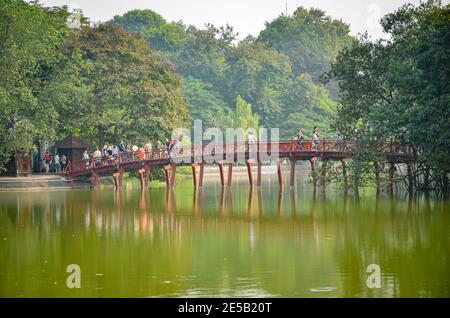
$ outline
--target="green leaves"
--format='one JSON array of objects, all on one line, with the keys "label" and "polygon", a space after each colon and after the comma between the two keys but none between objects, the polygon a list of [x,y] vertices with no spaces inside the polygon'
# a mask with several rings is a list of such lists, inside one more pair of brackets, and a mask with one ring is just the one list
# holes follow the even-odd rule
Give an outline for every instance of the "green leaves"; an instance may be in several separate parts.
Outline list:
[{"label": "green leaves", "polygon": [[361,159],[369,160],[375,156],[379,142],[391,140],[402,143],[409,142],[415,147],[424,149],[419,159],[426,162],[436,171],[444,174],[450,171],[449,153],[450,149],[450,90],[449,86],[450,76],[450,5],[442,6],[440,2],[431,0],[416,7],[409,5],[403,6],[395,12],[385,16],[382,21],[385,31],[390,33],[391,40],[386,42],[371,42],[367,37],[363,37],[350,48],[343,51],[339,54],[328,76],[338,81],[341,89],[341,106],[333,125],[350,138],[358,138],[353,131],[357,130],[367,149],[372,149],[372,152],[365,152]]},{"label": "green leaves", "polygon": [[[72,91],[69,86],[68,92],[77,93],[78,99],[64,98],[59,103],[60,107],[67,110],[64,115],[68,122],[77,123],[70,129],[77,128],[83,131],[83,126],[88,131],[93,131],[86,126],[99,127],[99,144],[106,142],[117,142],[121,139],[132,139],[135,143],[168,135],[172,129],[186,124],[188,112],[182,95],[181,84],[181,79],[174,74],[170,65],[162,60],[159,55],[137,36],[128,34],[119,27],[105,25],[101,25],[95,28],[83,28],[80,33],[73,34],[60,49],[65,57],[60,69],[61,78],[57,80],[57,84],[68,82],[76,76],[78,85]],[[75,62],[79,67],[71,67]],[[92,136],[84,136],[92,141]]]},{"label": "green leaves", "polygon": [[0,170],[13,152],[17,150],[32,150],[34,139],[54,136],[53,126],[57,117],[57,112],[52,106],[45,103],[41,96],[42,87],[46,85],[53,66],[58,58],[57,48],[64,39],[64,34],[70,32],[64,23],[68,13],[63,9],[57,9],[43,8],[40,4],[34,3],[30,4],[19,0],[0,0],[0,138]]}]

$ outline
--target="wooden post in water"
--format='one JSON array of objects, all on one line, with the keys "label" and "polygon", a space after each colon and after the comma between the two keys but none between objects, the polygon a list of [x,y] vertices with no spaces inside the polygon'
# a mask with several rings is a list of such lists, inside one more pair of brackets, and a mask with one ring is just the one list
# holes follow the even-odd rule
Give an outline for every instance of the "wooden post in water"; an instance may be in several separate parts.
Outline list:
[{"label": "wooden post in water", "polygon": [[227,186],[230,187],[231,187],[232,183],[232,175],[233,165],[234,164],[230,163],[228,165],[228,181]]},{"label": "wooden post in water", "polygon": [[248,216],[251,216],[253,212],[253,199],[254,189],[252,186],[249,191],[248,207],[247,212]]},{"label": "wooden post in water", "polygon": [[282,160],[283,159],[279,158],[277,160],[277,172],[278,178],[280,189],[284,188],[283,187],[283,181],[282,168],[281,164]]},{"label": "wooden post in water", "polygon": [[95,169],[92,169],[91,172],[91,183],[94,188],[97,188],[99,184],[99,176],[97,172],[96,173]]},{"label": "wooden post in water", "polygon": [[151,167],[149,163],[146,163],[144,167],[145,171],[144,185],[144,189],[145,188],[147,189],[149,185],[149,183],[151,172]]},{"label": "wooden post in water", "polygon": [[169,175],[170,165],[165,165],[164,168],[164,172],[166,183],[167,188],[171,187],[170,186],[170,180]]},{"label": "wooden post in water", "polygon": [[141,190],[143,190],[145,185],[145,169],[142,168],[138,170],[139,176],[139,178]]},{"label": "wooden post in water", "polygon": [[250,187],[253,187],[253,181],[252,170],[251,161],[250,159],[246,161],[248,175],[249,179],[249,183]]},{"label": "wooden post in water", "polygon": [[171,168],[171,177],[170,186],[173,187],[174,187],[175,183],[176,171],[177,165],[174,163],[172,163]]},{"label": "wooden post in water", "polygon": [[118,177],[119,179],[119,174],[120,173],[117,172],[113,173],[113,177],[115,185],[115,189],[118,190],[119,188],[119,182]]},{"label": "wooden post in water", "polygon": [[221,208],[220,209],[220,215],[223,216],[225,215],[225,189],[222,185],[221,193],[221,197],[220,204]]},{"label": "wooden post in water", "polygon": [[197,163],[194,162],[191,166],[192,166],[193,180],[193,184],[195,189],[196,189],[198,185],[197,180]]},{"label": "wooden post in water", "polygon": [[315,192],[317,184],[316,167],[315,162],[317,159],[316,157],[312,157],[310,161],[312,174],[313,180],[313,186]]},{"label": "wooden post in water", "polygon": [[347,167],[346,162],[347,158],[344,158],[341,160],[343,172],[344,190],[344,194],[347,195],[348,191],[348,182]]},{"label": "wooden post in water", "polygon": [[258,158],[257,165],[257,187],[261,187],[262,185],[262,164],[260,160]]},{"label": "wooden post in water", "polygon": [[262,192],[261,188],[258,188],[258,206],[259,216],[263,216],[264,213],[263,208],[262,196]]},{"label": "wooden post in water", "polygon": [[224,164],[224,161],[223,160],[218,163],[219,167],[219,171],[220,177],[221,185],[223,188],[225,184],[223,168]]},{"label": "wooden post in water", "polygon": [[281,188],[279,189],[278,202],[278,215],[281,216],[283,215],[283,189]]},{"label": "wooden post in water", "polygon": [[200,168],[199,183],[199,187],[203,187],[204,171],[204,162],[200,163]]},{"label": "wooden post in water", "polygon": [[293,188],[294,188],[295,184],[295,175],[296,159],[292,156],[291,155],[290,162],[290,167],[291,165],[290,174],[290,187]]}]

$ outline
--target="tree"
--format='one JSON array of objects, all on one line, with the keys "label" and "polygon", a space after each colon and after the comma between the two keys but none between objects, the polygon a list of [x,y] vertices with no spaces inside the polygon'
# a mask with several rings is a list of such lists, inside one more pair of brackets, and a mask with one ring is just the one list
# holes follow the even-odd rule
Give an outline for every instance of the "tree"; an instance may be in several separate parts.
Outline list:
[{"label": "tree", "polygon": [[236,101],[236,106],[234,110],[229,113],[229,119],[231,126],[229,127],[237,128],[241,128],[245,130],[251,128],[255,130],[259,130],[259,119],[260,119],[258,115],[253,113],[251,104],[247,102],[239,96],[237,96]]},{"label": "tree", "polygon": [[254,109],[259,115],[263,124],[268,126],[273,125],[273,118],[284,109],[281,99],[281,95],[284,88],[290,80],[291,68],[289,58],[283,54],[271,49],[268,49],[259,43],[244,43],[230,50],[226,56],[226,63],[229,67],[226,68],[225,75],[226,80],[224,83],[226,100],[230,102],[234,100],[235,96],[239,95],[253,105]]},{"label": "tree", "polygon": [[349,26],[341,21],[332,19],[326,16],[324,11],[312,8],[309,10],[299,6],[291,16],[282,15],[271,22],[266,23],[266,28],[259,34],[258,41],[265,43],[269,47],[275,49],[288,55],[292,63],[294,74],[309,73],[316,82],[321,74],[329,70],[330,66],[330,62],[334,60],[340,50],[346,47],[352,43],[352,39],[349,35]]},{"label": "tree", "polygon": [[50,105],[43,103],[40,97],[41,89],[45,85],[54,64],[58,57],[57,48],[63,41],[69,30],[66,25],[67,11],[63,8],[45,8],[35,2],[29,3],[19,0],[0,0],[0,170],[4,169],[4,164],[8,161],[13,153],[18,150],[29,150],[33,148],[35,140],[45,139],[54,136],[54,127],[56,123],[57,111]]},{"label": "tree", "polygon": [[142,37],[152,48],[162,52],[166,56],[170,58],[171,53],[175,52],[181,49],[187,40],[187,36],[184,25],[181,22],[177,23],[174,22],[168,23],[162,16],[151,10],[133,10],[121,15],[117,15],[107,24],[122,26],[128,33],[140,33]]},{"label": "tree", "polygon": [[117,142],[123,138],[140,142],[150,139],[156,140],[167,137],[174,128],[181,127],[188,122],[189,115],[183,95],[181,79],[174,73],[171,65],[163,60],[137,35],[128,34],[118,26],[101,25],[95,28],[85,27],[78,33],[72,34],[61,48],[61,52],[64,56],[47,91],[48,99],[61,110],[61,130],[71,130],[76,129],[87,136],[96,130],[100,147],[106,142]]},{"label": "tree", "polygon": [[230,110],[219,94],[215,91],[211,85],[193,77],[189,76],[184,81],[184,93],[192,115],[192,120],[201,119],[204,127],[214,127],[225,128],[229,125],[227,114]]},{"label": "tree", "polygon": [[[447,175],[450,170],[449,154],[450,144],[449,122],[450,112],[448,105],[450,98],[450,89],[446,84],[450,78],[449,60],[450,19],[449,21],[450,5],[442,6],[440,2],[431,0],[416,7],[405,5],[395,12],[384,17],[381,24],[391,37],[389,41],[370,41],[367,36],[360,38],[359,42],[339,54],[327,77],[338,81],[341,91],[341,106],[334,121],[334,126],[348,137],[355,139],[363,150],[358,158],[359,162],[383,160],[377,157],[382,143],[386,141],[392,141],[402,144],[411,144],[420,154],[419,159],[442,176],[443,186],[448,192],[448,179]],[[360,137],[356,137],[355,130]]]}]

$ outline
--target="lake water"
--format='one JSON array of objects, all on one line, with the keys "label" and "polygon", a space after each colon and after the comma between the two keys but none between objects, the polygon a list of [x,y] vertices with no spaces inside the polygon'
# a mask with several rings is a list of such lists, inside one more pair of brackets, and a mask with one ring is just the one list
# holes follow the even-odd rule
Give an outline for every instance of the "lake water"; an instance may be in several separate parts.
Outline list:
[{"label": "lake water", "polygon": [[[217,183],[207,184],[202,191],[195,192],[191,184],[186,181],[168,192],[164,187],[152,188],[142,193],[135,184],[117,192],[112,189],[0,193],[0,297],[223,297],[450,297],[450,207],[448,201],[422,198],[411,200],[404,198],[376,200],[370,192],[359,200],[343,196],[341,191],[327,191],[327,196],[315,195],[303,185],[293,193],[289,188],[280,193],[276,183],[264,184],[261,191],[251,190],[245,183],[236,185],[230,190],[223,191]],[[78,264],[81,270],[81,288],[70,289],[66,286],[67,268],[71,264]],[[381,271],[381,288],[369,288],[366,281],[370,274],[365,271],[370,264],[377,264]]]}]

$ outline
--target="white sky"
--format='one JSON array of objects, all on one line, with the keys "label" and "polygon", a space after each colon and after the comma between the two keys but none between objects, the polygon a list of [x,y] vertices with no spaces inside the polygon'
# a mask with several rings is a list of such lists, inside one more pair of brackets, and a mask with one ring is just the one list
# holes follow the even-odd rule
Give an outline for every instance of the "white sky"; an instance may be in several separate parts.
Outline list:
[{"label": "white sky", "polygon": [[[350,25],[351,33],[355,35],[367,31],[374,38],[383,37],[382,31],[378,21],[386,13],[391,12],[403,4],[408,2],[417,5],[421,0],[285,0],[40,0],[47,6],[58,6],[67,5],[81,8],[86,16],[95,22],[108,20],[115,15],[124,13],[133,9],[151,9],[160,14],[168,21],[177,21],[181,20],[186,24],[191,24],[202,28],[206,22],[219,26],[228,23],[234,27],[241,39],[250,34],[257,36],[264,27],[264,22],[273,20],[281,13],[286,11],[286,1],[288,14],[290,14],[299,6],[320,8],[334,18],[342,20]],[[450,0],[443,0],[443,3],[449,3]]]}]

